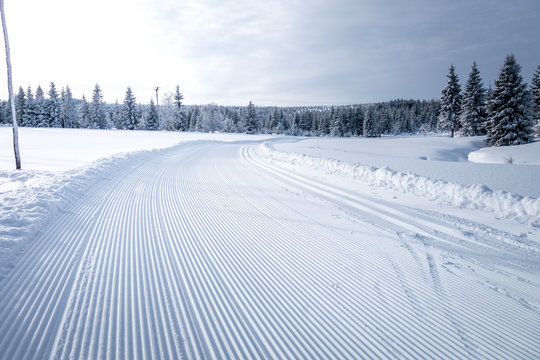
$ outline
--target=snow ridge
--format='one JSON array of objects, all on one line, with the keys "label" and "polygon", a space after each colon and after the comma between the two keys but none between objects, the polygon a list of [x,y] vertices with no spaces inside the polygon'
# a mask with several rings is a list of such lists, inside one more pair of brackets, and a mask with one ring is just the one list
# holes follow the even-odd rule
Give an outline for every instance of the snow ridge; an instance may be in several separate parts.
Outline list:
[{"label": "snow ridge", "polygon": [[474,209],[492,213],[497,217],[516,221],[536,227],[540,227],[540,198],[525,197],[503,191],[494,191],[485,185],[474,185],[470,186],[434,179],[423,177],[413,173],[403,173],[387,168],[381,168],[327,158],[323,158],[300,153],[293,153],[278,151],[270,144],[265,142],[259,148],[259,154],[269,161],[287,168],[297,168],[303,166],[315,169],[333,175],[344,176],[363,180],[370,185],[425,197],[438,202],[464,208]]}]

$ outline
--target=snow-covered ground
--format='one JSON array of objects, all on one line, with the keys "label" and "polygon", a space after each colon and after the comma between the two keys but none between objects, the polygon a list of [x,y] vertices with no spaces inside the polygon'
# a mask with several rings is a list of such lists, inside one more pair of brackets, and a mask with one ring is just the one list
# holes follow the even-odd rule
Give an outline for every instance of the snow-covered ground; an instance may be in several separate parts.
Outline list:
[{"label": "snow-covered ground", "polygon": [[373,139],[303,138],[214,134],[75,130],[21,129],[22,173],[12,170],[10,128],[0,128],[0,263],[0,354],[7,358],[180,358],[537,358],[540,351],[540,273],[539,144],[501,149],[482,149],[482,138],[410,137]]}]

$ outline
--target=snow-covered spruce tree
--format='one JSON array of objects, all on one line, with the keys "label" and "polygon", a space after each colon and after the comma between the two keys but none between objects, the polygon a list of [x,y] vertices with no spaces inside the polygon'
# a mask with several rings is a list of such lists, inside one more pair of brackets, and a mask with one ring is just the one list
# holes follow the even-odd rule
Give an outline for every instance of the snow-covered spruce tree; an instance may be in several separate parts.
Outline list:
[{"label": "snow-covered spruce tree", "polygon": [[450,65],[447,84],[442,91],[441,102],[441,111],[439,117],[440,128],[451,131],[451,137],[454,137],[454,133],[459,127],[459,119],[461,107],[461,87],[459,83],[459,79],[456,73],[453,65]]},{"label": "snow-covered spruce tree", "polygon": [[29,86],[26,93],[25,106],[22,123],[25,125],[23,126],[28,126],[35,127],[37,123],[36,115],[35,102],[33,94],[30,86]]},{"label": "snow-covered spruce tree", "polygon": [[83,94],[81,103],[78,109],[79,121],[80,125],[82,128],[86,128],[90,127],[90,108],[89,104],[84,95]]},{"label": "snow-covered spruce tree", "polygon": [[43,91],[40,85],[36,90],[35,101],[36,124],[36,127],[49,127],[50,121],[49,123],[49,118],[46,106],[46,101]]},{"label": "snow-covered spruce tree", "polygon": [[89,106],[90,116],[89,120],[90,124],[89,124],[91,128],[95,128],[104,129],[107,127],[107,118],[105,108],[103,101],[103,95],[100,88],[97,83],[93,91],[92,101]]},{"label": "snow-covered spruce tree", "polygon": [[376,137],[379,135],[378,132],[378,121],[376,109],[374,107],[370,106],[367,110],[365,114],[364,122],[363,123],[363,136],[366,137]]},{"label": "snow-covered spruce tree", "polygon": [[540,64],[533,76],[531,89],[533,104],[533,116],[535,123],[535,135],[540,138]]},{"label": "snow-covered spruce tree", "polygon": [[175,89],[173,105],[174,105],[174,128],[179,130],[184,131],[188,130],[188,126],[185,115],[182,111],[182,101],[184,98],[183,94],[180,91],[179,85],[177,85]]},{"label": "snow-covered spruce tree", "polygon": [[151,99],[150,102],[149,110],[145,120],[145,126],[146,130],[158,130],[159,128],[159,119],[157,109],[154,103],[153,99]]},{"label": "snow-covered spruce tree", "polygon": [[530,112],[530,97],[520,72],[522,67],[517,63],[514,55],[511,54],[506,57],[504,64],[499,73],[499,77],[495,82],[495,87],[492,91],[488,104],[488,111],[487,134],[486,144],[489,146],[501,146],[516,145],[528,143],[533,140],[533,128],[534,124]]},{"label": "snow-covered spruce tree", "polygon": [[62,127],[60,115],[60,103],[57,90],[54,82],[50,82],[50,88],[48,94],[49,98],[46,101],[46,111],[48,115],[49,121],[49,127],[57,128]]},{"label": "snow-covered spruce tree", "polygon": [[22,87],[19,87],[18,93],[15,97],[15,104],[16,114],[17,124],[20,126],[26,126],[26,125],[24,121],[24,115],[26,99],[26,95]]},{"label": "snow-covered spruce tree", "polygon": [[80,127],[79,122],[78,115],[76,109],[75,103],[73,97],[72,92],[69,86],[66,86],[65,90],[62,91],[61,96],[61,123],[62,127],[69,128],[76,128]]},{"label": "snow-covered spruce tree", "polygon": [[111,118],[112,118],[111,122],[115,129],[121,129],[123,128],[122,123],[122,106],[120,106],[118,100],[116,100],[114,105],[113,108]]},{"label": "snow-covered spruce tree", "polygon": [[126,91],[125,97],[123,102],[121,119],[122,127],[123,129],[132,130],[136,129],[138,126],[139,119],[137,116],[136,99],[130,87],[128,87]]},{"label": "snow-covered spruce tree", "polygon": [[343,114],[339,111],[336,111],[332,120],[333,121],[332,126],[330,130],[330,134],[333,136],[343,136],[344,132]]},{"label": "snow-covered spruce tree", "polygon": [[257,132],[257,119],[256,112],[254,104],[250,101],[248,106],[245,112],[242,123],[245,132],[249,134],[253,134],[253,133]]},{"label": "snow-covered spruce tree", "polygon": [[474,136],[484,134],[484,124],[486,120],[486,91],[482,83],[482,80],[476,62],[474,62],[467,82],[465,86],[462,103],[460,120],[461,128],[461,134],[465,136]]}]

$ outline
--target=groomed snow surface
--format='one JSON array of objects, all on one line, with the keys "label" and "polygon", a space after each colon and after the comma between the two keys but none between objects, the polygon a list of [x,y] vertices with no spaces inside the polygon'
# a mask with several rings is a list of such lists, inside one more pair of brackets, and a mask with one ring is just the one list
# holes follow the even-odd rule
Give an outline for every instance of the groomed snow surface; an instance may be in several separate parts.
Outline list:
[{"label": "groomed snow surface", "polygon": [[540,143],[502,149],[482,149],[482,138],[404,137],[375,139],[301,138],[216,134],[20,128],[24,172],[12,171],[11,128],[0,128],[0,261],[0,359],[41,358],[343,358],[540,359],[540,256],[539,163]]}]

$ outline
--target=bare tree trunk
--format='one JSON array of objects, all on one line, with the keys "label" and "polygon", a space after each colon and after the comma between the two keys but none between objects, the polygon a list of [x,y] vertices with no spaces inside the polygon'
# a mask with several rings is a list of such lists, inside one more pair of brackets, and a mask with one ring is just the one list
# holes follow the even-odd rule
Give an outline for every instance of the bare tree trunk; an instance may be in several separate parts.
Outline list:
[{"label": "bare tree trunk", "polygon": [[15,100],[13,92],[12,77],[12,73],[10,56],[10,52],[7,29],[5,17],[4,4],[4,0],[0,0],[0,8],[3,30],[5,43],[6,59],[7,67],[8,85],[8,89],[11,106],[12,119],[13,125],[13,141],[15,160],[17,170],[21,169],[21,163],[19,150],[18,137],[18,128],[16,116]]}]

